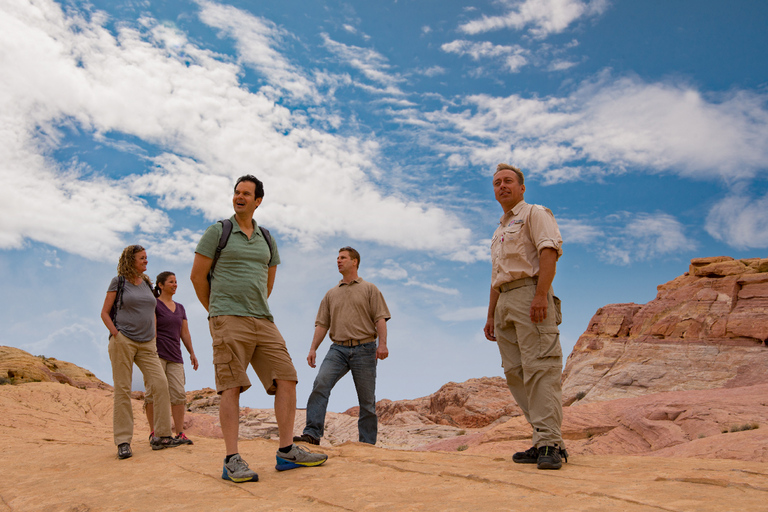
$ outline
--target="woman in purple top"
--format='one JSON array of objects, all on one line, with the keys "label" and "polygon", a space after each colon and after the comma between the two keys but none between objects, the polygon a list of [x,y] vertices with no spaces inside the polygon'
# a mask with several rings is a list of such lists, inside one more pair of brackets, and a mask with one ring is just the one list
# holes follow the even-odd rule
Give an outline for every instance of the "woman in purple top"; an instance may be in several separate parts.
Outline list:
[{"label": "woman in purple top", "polygon": [[[186,402],[185,385],[185,378],[182,355],[179,340],[181,340],[190,356],[190,360],[194,370],[198,370],[198,362],[193,348],[186,315],[183,305],[171,300],[177,289],[177,281],[174,273],[166,271],[157,276],[154,292],[157,302],[155,311],[157,331],[157,353],[166,375],[169,389],[171,409],[176,437],[183,444],[193,444],[183,432],[184,419]],[[149,424],[153,425],[154,408],[152,395],[148,393],[145,397],[145,405],[146,413]]]}]

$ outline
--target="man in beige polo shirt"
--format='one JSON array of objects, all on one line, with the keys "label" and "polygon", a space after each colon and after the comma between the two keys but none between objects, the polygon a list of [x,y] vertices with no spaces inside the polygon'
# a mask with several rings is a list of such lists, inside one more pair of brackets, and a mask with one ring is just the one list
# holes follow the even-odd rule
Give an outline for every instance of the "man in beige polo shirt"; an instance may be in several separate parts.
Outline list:
[{"label": "man in beige polo shirt", "polygon": [[377,360],[388,357],[386,321],[391,317],[385,301],[377,287],[358,276],[360,254],[349,246],[339,250],[336,264],[343,280],[327,292],[320,305],[315,324],[315,330],[307,360],[312,369],[316,367],[316,351],[328,332],[333,343],[321,365],[307,403],[307,423],[302,435],[293,440],[318,445],[322,437],[327,406],[332,388],[346,373],[351,371],[359,400],[359,411],[358,428],[360,442],[375,444],[377,437],[377,418],[375,408],[375,387]]},{"label": "man in beige polo shirt", "polygon": [[498,343],[508,387],[533,429],[533,446],[524,452],[515,453],[512,460],[517,463],[536,463],[539,469],[558,469],[567,458],[561,434],[562,415],[561,392],[562,353],[557,325],[561,322],[560,302],[553,294],[551,286],[556,270],[556,263],[562,253],[562,239],[555,219],[551,211],[543,206],[527,204],[524,200],[524,176],[520,170],[502,162],[497,167],[493,182],[495,196],[504,211],[491,243],[492,278],[487,322],[484,329],[486,338]]}]

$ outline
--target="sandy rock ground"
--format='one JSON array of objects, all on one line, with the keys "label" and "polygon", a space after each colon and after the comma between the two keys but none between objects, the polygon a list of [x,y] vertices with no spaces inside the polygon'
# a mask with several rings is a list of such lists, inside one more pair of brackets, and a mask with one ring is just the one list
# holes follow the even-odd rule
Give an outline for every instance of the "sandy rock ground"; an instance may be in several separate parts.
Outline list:
[{"label": "sandy rock ground", "polygon": [[[765,510],[768,493],[768,463],[686,458],[574,455],[561,471],[540,471],[530,465],[516,465],[511,462],[512,451],[527,447],[524,440],[500,445],[495,453],[435,452],[384,449],[351,442],[322,448],[331,457],[325,466],[278,472],[274,469],[277,441],[264,439],[242,440],[239,451],[261,477],[258,483],[236,484],[221,480],[223,441],[196,435],[194,445],[152,452],[147,442],[148,428],[141,415],[140,401],[134,402],[136,425],[132,459],[117,460],[111,432],[111,392],[98,389],[81,389],[60,384],[40,382],[0,388],[0,511],[212,510],[333,511],[343,510],[430,511],[500,510],[553,511],[688,511]],[[737,433],[747,441],[759,431]]]}]

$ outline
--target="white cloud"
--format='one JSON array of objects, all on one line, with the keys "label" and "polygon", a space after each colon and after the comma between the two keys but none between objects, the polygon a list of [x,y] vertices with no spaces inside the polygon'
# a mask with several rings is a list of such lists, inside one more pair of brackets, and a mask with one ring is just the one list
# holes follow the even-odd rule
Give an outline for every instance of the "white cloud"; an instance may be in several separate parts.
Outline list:
[{"label": "white cloud", "polygon": [[455,40],[451,42],[443,44],[441,48],[444,52],[456,54],[460,56],[469,55],[473,60],[478,61],[484,58],[502,58],[510,72],[516,72],[529,62],[525,56],[529,52],[518,45],[513,46],[501,45],[495,45],[489,41],[480,42],[476,42],[464,40]]},{"label": "white cloud", "polygon": [[535,175],[549,173],[549,181],[572,179],[573,173],[594,172],[601,168],[604,174],[623,172],[630,168],[656,172],[671,171],[687,178],[734,181],[753,178],[768,165],[768,111],[765,106],[767,95],[740,91],[708,98],[690,86],[667,83],[647,83],[635,78],[612,79],[604,76],[597,81],[585,83],[568,97],[527,98],[517,95],[502,97],[479,95],[465,97],[458,113],[447,108],[419,116],[434,124],[436,137],[445,140],[445,133],[452,133],[457,139],[450,149],[475,165],[490,166],[514,156],[514,161]]},{"label": "white cloud", "polygon": [[[148,240],[175,258],[187,255],[194,233],[169,234],[172,224],[164,209],[190,209],[212,220],[229,215],[232,179],[249,171],[265,181],[266,194],[258,219],[307,248],[330,236],[337,235],[441,255],[455,260],[474,261],[483,256],[482,247],[472,245],[473,232],[449,211],[405,197],[384,196],[368,177],[377,173],[378,143],[374,140],[326,133],[310,126],[305,114],[274,103],[269,85],[252,94],[239,83],[241,68],[220,55],[198,48],[176,31],[143,18],[141,29],[120,24],[116,36],[101,25],[107,21],[96,12],[87,19],[48,0],[4,6],[0,22],[0,49],[3,77],[0,86],[0,248],[21,248],[25,237],[93,259],[112,259],[127,241]],[[235,21],[240,12],[202,1],[203,17],[236,38],[244,59],[283,74],[295,94],[302,92],[302,73],[280,56],[274,45],[283,32],[255,17]],[[75,162],[64,168],[48,158],[69,131],[117,141],[124,137],[152,147],[155,156],[148,156],[131,143],[114,147],[132,152],[140,163],[135,173],[119,179],[97,174]],[[388,71],[384,57],[373,51],[337,44],[325,38],[328,45],[376,82],[391,86],[403,80]],[[457,242],[450,248],[443,243],[447,237]],[[143,198],[158,198],[158,208]],[[266,51],[262,58],[248,52]]]},{"label": "white cloud", "polygon": [[618,212],[607,216],[603,220],[593,219],[586,220],[563,217],[557,219],[566,247],[572,244],[584,245],[597,254],[599,258],[611,264],[624,265],[639,261],[645,261],[662,257],[674,256],[686,251],[694,251],[697,247],[697,243],[685,234],[685,227],[674,217],[663,212],[645,213]]},{"label": "white cloud", "polygon": [[706,231],[716,239],[723,241],[734,247],[741,249],[768,248],[768,194],[755,198],[745,194],[734,193],[716,204],[709,213],[706,220]]},{"label": "white cloud", "polygon": [[475,34],[503,29],[522,30],[526,28],[533,37],[543,38],[551,34],[561,33],[575,22],[583,18],[593,17],[602,14],[608,7],[608,0],[594,0],[590,1],[574,0],[527,0],[503,2],[509,4],[510,10],[502,16],[484,16],[461,25],[458,29],[468,34]]},{"label": "white cloud", "polygon": [[230,6],[202,0],[197,1],[201,8],[199,16],[204,23],[221,30],[223,34],[233,38],[241,60],[255,69],[275,88],[286,91],[291,95],[301,99],[321,100],[320,96],[314,84],[294,65],[277,50],[291,35],[269,20],[255,16],[246,11]]},{"label": "white cloud", "polygon": [[488,310],[488,306],[478,306],[480,307],[463,308],[443,313],[438,316],[439,319],[446,322],[482,321],[487,320]]},{"label": "white cloud", "polygon": [[626,224],[616,233],[605,241],[601,250],[601,257],[613,264],[626,265],[634,261],[644,261],[678,253],[686,250],[690,251],[695,250],[697,246],[696,242],[686,236],[682,224],[670,215],[662,213],[650,214],[642,213],[631,215],[626,212],[618,216],[622,220],[627,219]]},{"label": "white cloud", "polygon": [[388,63],[388,59],[381,54],[371,49],[352,45],[348,45],[332,40],[328,34],[322,34],[325,47],[331,52],[343,61],[352,67],[362,72],[364,76],[370,80],[386,86],[388,92],[392,93],[403,94],[396,86],[405,80],[395,73],[390,72],[391,67]]}]

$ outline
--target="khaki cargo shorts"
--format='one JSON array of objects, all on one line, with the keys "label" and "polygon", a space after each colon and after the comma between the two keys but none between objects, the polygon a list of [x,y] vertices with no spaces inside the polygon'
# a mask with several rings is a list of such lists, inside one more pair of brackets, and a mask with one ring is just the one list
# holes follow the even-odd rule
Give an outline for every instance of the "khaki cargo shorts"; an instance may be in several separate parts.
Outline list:
[{"label": "khaki cargo shorts", "polygon": [[217,393],[239,387],[242,393],[252,385],[246,373],[248,363],[253,367],[268,395],[276,394],[276,380],[282,380],[298,382],[297,373],[280,332],[272,321],[259,318],[223,315],[209,318],[209,326],[213,342],[213,359]]}]

